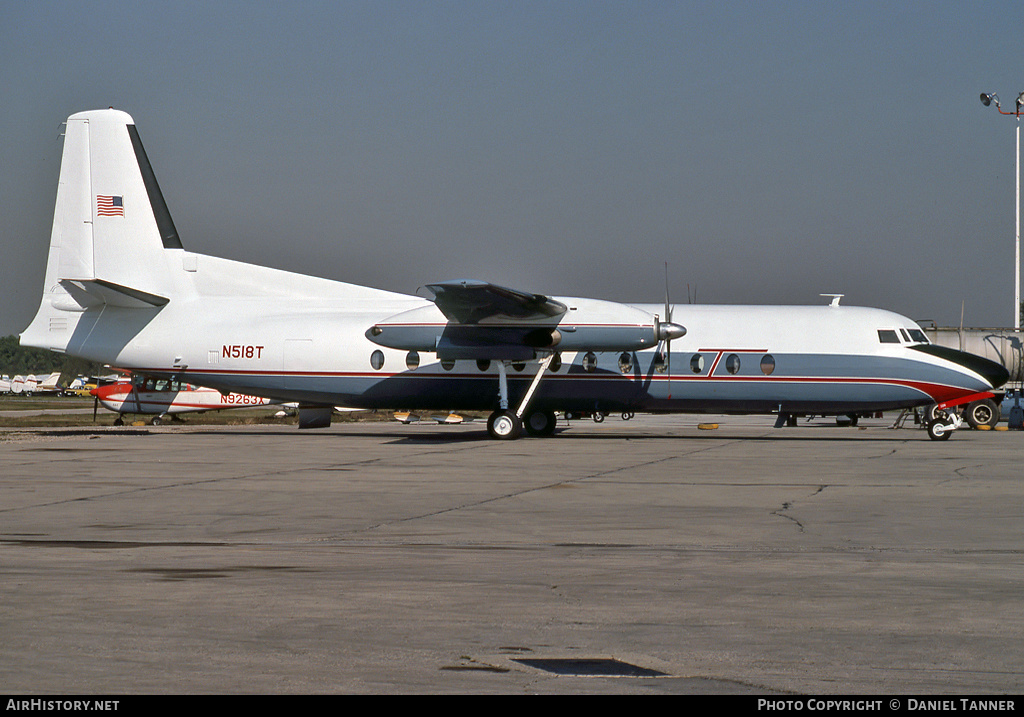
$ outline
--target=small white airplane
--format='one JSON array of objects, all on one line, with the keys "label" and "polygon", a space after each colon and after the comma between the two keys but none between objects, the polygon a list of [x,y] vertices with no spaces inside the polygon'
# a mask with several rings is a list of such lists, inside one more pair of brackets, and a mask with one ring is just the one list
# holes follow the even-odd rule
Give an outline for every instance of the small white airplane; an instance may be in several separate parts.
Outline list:
[{"label": "small white airplane", "polygon": [[686,305],[684,327],[672,321],[672,306],[630,305],[592,299],[541,295],[468,279],[429,284],[432,300],[265,268],[185,251],[130,115],[111,109],[78,113],[68,118],[42,302],[20,342],[165,378],[299,404],[300,428],[329,426],[333,406],[426,411],[491,411],[487,430],[497,439],[552,435],[557,411],[588,413],[667,412],[776,414],[778,427],[799,415],[857,414],[937,404],[939,410],[929,424],[929,437],[943,440],[961,424],[955,408],[988,395],[1008,379],[1007,370],[990,360],[930,344],[916,322],[880,309],[831,305],[806,307]]},{"label": "small white airplane", "polygon": [[277,402],[261,397],[237,393],[223,393],[211,388],[195,386],[173,378],[163,378],[133,374],[130,379],[92,388],[89,393],[105,408],[118,414],[115,425],[123,425],[125,414],[154,415],[150,422],[157,426],[169,415],[272,405]]},{"label": "small white airplane", "polygon": [[28,396],[51,394],[59,393],[62,389],[57,385],[60,378],[60,372],[55,372],[45,376],[28,375],[26,376],[15,376],[11,381],[9,390],[13,393]]}]

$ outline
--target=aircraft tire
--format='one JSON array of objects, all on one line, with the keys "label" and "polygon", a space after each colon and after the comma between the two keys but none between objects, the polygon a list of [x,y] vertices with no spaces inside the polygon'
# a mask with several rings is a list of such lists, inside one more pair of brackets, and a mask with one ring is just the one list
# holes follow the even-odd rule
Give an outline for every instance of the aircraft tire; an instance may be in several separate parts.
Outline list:
[{"label": "aircraft tire", "polygon": [[996,403],[990,399],[983,399],[972,403],[968,407],[966,413],[966,419],[972,428],[976,428],[981,425],[994,426],[998,421],[1000,416],[998,407]]},{"label": "aircraft tire", "polygon": [[151,425],[158,426],[162,424],[162,419],[159,415],[153,417],[150,422]]},{"label": "aircraft tire", "polygon": [[536,437],[548,437],[553,435],[556,427],[556,418],[554,413],[550,411],[536,411],[528,414],[525,419],[524,424],[524,429],[528,435]]},{"label": "aircraft tire", "polygon": [[940,420],[929,420],[926,426],[929,438],[937,441],[948,440],[952,433],[952,430],[939,430],[942,429],[946,429],[949,425]]},{"label": "aircraft tire", "polygon": [[488,418],[488,431],[491,437],[498,440],[513,440],[517,439],[522,435],[523,429],[523,422],[511,411],[496,411]]}]

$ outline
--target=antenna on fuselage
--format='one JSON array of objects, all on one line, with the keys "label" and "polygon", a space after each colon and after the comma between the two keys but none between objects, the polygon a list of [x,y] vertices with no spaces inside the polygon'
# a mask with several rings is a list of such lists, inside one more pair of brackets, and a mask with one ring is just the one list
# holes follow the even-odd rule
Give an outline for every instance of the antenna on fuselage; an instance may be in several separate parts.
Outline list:
[{"label": "antenna on fuselage", "polygon": [[823,293],[819,296],[827,297],[831,297],[831,301],[829,306],[839,306],[841,298],[843,298],[845,294],[833,294]]}]

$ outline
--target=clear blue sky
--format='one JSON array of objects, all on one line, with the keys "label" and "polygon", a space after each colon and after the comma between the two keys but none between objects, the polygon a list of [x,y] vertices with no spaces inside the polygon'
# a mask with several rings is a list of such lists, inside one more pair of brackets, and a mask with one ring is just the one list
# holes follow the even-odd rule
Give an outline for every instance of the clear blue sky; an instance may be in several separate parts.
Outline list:
[{"label": "clear blue sky", "polygon": [[820,303],[819,293],[845,293],[844,303],[876,306],[945,324],[979,325],[1013,325],[1014,120],[980,104],[979,92],[996,91],[1008,108],[1024,86],[1024,4],[1018,2],[557,2],[430,1],[312,2],[0,2],[0,168],[0,246],[0,335],[24,330],[39,300],[59,168],[61,122],[74,111],[113,106],[133,114],[186,249],[410,294],[427,282],[472,277],[543,293],[656,303],[663,300],[663,264],[669,262],[673,300],[685,304],[688,284],[701,303]]}]

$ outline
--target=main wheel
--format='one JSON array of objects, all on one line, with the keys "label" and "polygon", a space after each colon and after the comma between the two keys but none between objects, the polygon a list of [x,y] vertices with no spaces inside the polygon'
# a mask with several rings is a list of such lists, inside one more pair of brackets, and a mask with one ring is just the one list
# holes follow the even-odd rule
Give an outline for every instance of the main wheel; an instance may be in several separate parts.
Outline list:
[{"label": "main wheel", "polygon": [[536,411],[528,414],[525,419],[524,424],[524,428],[529,435],[537,437],[547,437],[553,435],[556,427],[556,418],[554,413],[550,411]]},{"label": "main wheel", "polygon": [[949,429],[949,425],[940,420],[929,420],[927,424],[927,429],[928,435],[931,440],[948,440],[953,431]]},{"label": "main wheel", "polygon": [[522,421],[512,411],[496,411],[488,418],[488,431],[492,438],[500,440],[514,440],[521,436],[523,429]]}]

